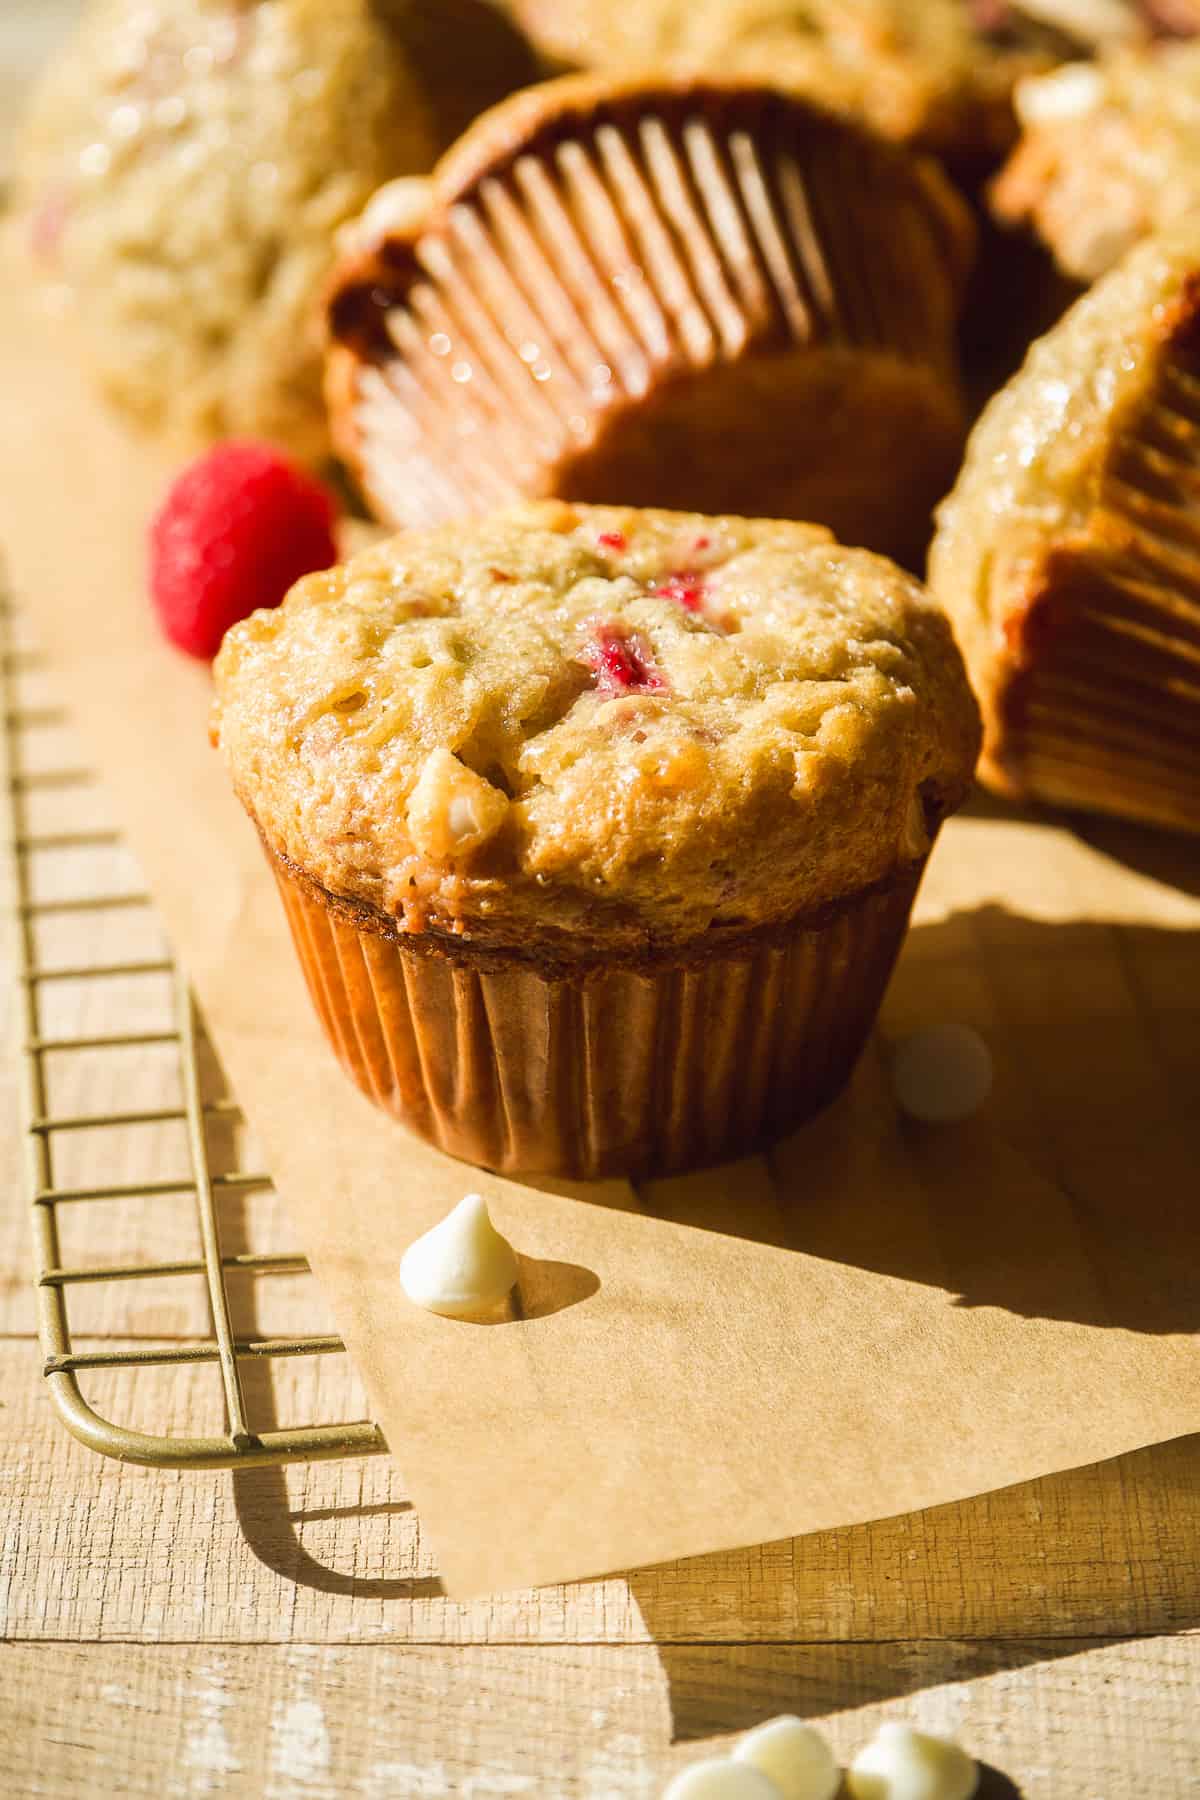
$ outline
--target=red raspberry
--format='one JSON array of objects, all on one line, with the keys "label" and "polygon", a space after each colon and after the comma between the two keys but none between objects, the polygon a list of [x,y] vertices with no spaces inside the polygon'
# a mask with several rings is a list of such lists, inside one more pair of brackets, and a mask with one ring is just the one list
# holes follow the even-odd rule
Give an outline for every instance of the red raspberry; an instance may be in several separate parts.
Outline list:
[{"label": "red raspberry", "polygon": [[707,595],[707,588],[703,579],[694,573],[672,573],[652,588],[651,592],[656,596],[673,600],[686,610],[696,613],[702,611]]},{"label": "red raspberry", "polygon": [[221,444],[195,461],[175,480],[150,528],[150,591],[164,633],[176,646],[201,659],[214,657],[227,628],[257,608],[278,606],[295,581],[338,560],[333,528],[336,507],[325,488],[269,445],[246,441]]},{"label": "red raspberry", "polygon": [[619,623],[602,623],[595,627],[593,644],[588,647],[585,657],[596,676],[599,691],[612,697],[624,693],[645,693],[665,690],[667,683],[660,670],[655,666],[648,648],[638,636]]},{"label": "red raspberry", "polygon": [[32,253],[36,261],[49,269],[57,264],[63,236],[73,209],[73,203],[69,194],[63,189],[52,188],[45,191],[29,222],[29,234]]},{"label": "red raspberry", "polygon": [[627,541],[623,533],[612,531],[599,534],[598,543],[601,547],[612,550],[617,553],[623,553],[627,548]]}]

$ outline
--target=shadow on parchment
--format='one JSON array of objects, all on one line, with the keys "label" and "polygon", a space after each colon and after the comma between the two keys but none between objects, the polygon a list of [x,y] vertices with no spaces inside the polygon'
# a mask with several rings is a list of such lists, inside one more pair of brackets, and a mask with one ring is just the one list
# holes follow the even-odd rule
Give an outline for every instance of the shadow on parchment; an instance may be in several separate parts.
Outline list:
[{"label": "shadow on parchment", "polygon": [[472,1331],[480,1328],[511,1327],[537,1319],[547,1318],[585,1301],[600,1290],[600,1281],[594,1272],[580,1265],[547,1259],[537,1259],[518,1252],[518,1283],[510,1296],[489,1315],[449,1321],[457,1330]]},{"label": "shadow on parchment", "polygon": [[1153,879],[1194,896],[1200,896],[1200,837],[1175,836],[1130,822],[1098,815],[1071,814],[1064,820],[1080,839],[1108,856]]},{"label": "shadow on parchment", "polygon": [[1035,822],[1061,828],[1110,859],[1180,892],[1200,897],[1200,836],[1174,833],[1105,814],[1068,810],[1048,805],[1023,804],[978,788],[958,816],[1006,823]]},{"label": "shadow on parchment", "polygon": [[[1200,1159],[1200,934],[1139,925],[1043,922],[989,906],[913,928],[887,997],[882,1028],[848,1089],[828,1110],[760,1159],[640,1186],[641,1209],[674,1222],[742,1237],[927,1285],[953,1304],[1160,1335],[1200,1330],[1196,1175]],[[992,1047],[996,1070],[994,1094],[977,1118],[952,1126],[921,1126],[898,1115],[888,1078],[889,1039],[906,1030],[947,1019],[975,1024]]]}]

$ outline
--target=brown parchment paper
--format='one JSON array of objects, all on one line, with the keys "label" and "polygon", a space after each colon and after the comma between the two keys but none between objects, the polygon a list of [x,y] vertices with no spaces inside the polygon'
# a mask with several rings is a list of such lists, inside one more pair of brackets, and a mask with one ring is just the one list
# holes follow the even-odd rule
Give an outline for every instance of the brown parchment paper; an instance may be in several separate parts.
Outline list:
[{"label": "brown parchment paper", "polygon": [[[556,1192],[481,1175],[429,1150],[363,1101],[332,1063],[303,993],[269,875],[206,737],[208,673],[166,648],[152,624],[143,588],[143,530],[166,464],[101,412],[13,281],[0,301],[0,541],[78,722],[99,759],[239,1094],[255,1126],[455,1596],[570,1578],[926,1507],[1200,1428],[1200,1289],[1196,1223],[1200,1074],[1200,858],[1195,847],[1119,828],[1030,821],[983,804],[943,833],[888,1005],[884,1035],[921,1020],[963,1018],[985,1030],[997,1058],[997,1089],[984,1115],[964,1127],[926,1132],[896,1121],[877,1045],[846,1098],[772,1157],[633,1193],[621,1183]],[[405,1304],[396,1277],[402,1249],[471,1187],[487,1191],[499,1223],[526,1256],[576,1270],[549,1272],[566,1304],[550,1315],[484,1328],[432,1318]]]}]

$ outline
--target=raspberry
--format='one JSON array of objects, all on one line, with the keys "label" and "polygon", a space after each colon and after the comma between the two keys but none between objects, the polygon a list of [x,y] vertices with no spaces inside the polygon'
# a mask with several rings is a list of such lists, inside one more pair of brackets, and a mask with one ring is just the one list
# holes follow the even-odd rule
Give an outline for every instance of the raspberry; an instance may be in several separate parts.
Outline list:
[{"label": "raspberry", "polygon": [[610,696],[626,693],[645,693],[665,690],[666,680],[655,666],[648,650],[639,638],[622,626],[614,624],[601,624],[596,627],[594,634],[595,641],[586,653],[586,659],[595,673],[600,691]]},{"label": "raspberry", "polygon": [[672,599],[686,610],[697,613],[702,610],[707,592],[703,579],[693,573],[674,573],[652,588],[651,592],[657,597]]},{"label": "raspberry", "polygon": [[623,534],[616,531],[600,533],[598,539],[599,546],[612,550],[617,553],[623,553],[627,548],[627,540]]},{"label": "raspberry", "polygon": [[29,234],[32,253],[36,261],[49,269],[57,264],[63,236],[73,209],[71,197],[62,189],[47,189],[29,222]]},{"label": "raspberry", "polygon": [[338,560],[333,530],[335,507],[325,488],[269,445],[253,442],[227,442],[200,457],[175,480],[150,528],[150,591],[164,634],[181,649],[200,658],[214,657],[227,628],[257,608],[278,606],[295,581]]}]

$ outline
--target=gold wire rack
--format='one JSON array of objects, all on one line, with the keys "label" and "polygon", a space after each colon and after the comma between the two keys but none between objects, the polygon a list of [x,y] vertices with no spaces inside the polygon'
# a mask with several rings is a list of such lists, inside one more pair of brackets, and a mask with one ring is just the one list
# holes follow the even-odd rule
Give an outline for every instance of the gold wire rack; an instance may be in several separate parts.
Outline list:
[{"label": "gold wire rack", "polygon": [[[207,1097],[201,1075],[204,1033],[185,977],[169,954],[53,964],[45,961],[37,927],[49,916],[153,908],[145,891],[40,895],[33,874],[39,855],[119,847],[120,832],[92,826],[46,831],[31,814],[40,795],[87,795],[97,787],[95,771],[29,752],[39,737],[64,723],[60,707],[29,702],[22,689],[41,659],[21,642],[22,623],[11,594],[0,579],[0,705],[3,715],[3,798],[0,834],[6,837],[12,890],[11,920],[15,962],[25,1173],[32,1208],[38,1317],[47,1386],[59,1417],[76,1438],[95,1451],[124,1461],[166,1469],[250,1467],[378,1453],[387,1448],[378,1426],[365,1420],[253,1428],[243,1367],[270,1365],[274,1359],[322,1357],[345,1350],[336,1335],[235,1336],[229,1284],[234,1275],[256,1280],[308,1272],[307,1260],[297,1255],[222,1250],[221,1200],[274,1188],[269,1175],[240,1167],[214,1173],[211,1137],[241,1115],[235,1100],[224,1093]],[[171,1281],[187,1275],[204,1279],[211,1335],[191,1341],[75,1348],[71,1298],[84,1285]],[[95,1371],[135,1370],[171,1364],[214,1365],[219,1372],[225,1420],[222,1433],[157,1435],[106,1419],[85,1397],[79,1377]],[[195,1208],[201,1256],[100,1263],[63,1261],[61,1219],[67,1209],[107,1202]],[[61,1113],[52,1107],[48,1059],[120,1054],[160,1045],[175,1053],[171,1104],[120,1111]],[[179,1179],[83,1184],[56,1179],[59,1146],[69,1135],[169,1124],[183,1127],[188,1169]],[[42,998],[53,986],[153,977],[170,982],[170,1022],[161,1029],[94,1035],[46,1035],[42,1025]]]}]

